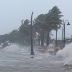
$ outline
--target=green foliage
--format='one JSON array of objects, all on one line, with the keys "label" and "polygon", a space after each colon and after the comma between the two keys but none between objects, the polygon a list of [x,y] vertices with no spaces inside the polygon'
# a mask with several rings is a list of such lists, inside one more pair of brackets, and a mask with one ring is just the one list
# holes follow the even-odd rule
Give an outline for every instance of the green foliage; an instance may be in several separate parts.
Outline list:
[{"label": "green foliage", "polygon": [[[50,36],[48,35],[51,31],[52,30],[56,30],[56,26],[58,30],[61,26],[61,21],[62,23],[61,17],[64,15],[61,15],[61,11],[59,10],[57,6],[55,6],[50,10],[49,11],[49,12],[45,14],[42,14],[38,15],[38,17],[32,22],[34,22],[33,27],[33,36],[34,40],[41,41],[42,41],[42,46],[43,44],[43,42],[47,40],[48,39],[50,39],[45,37],[49,36],[48,37]],[[31,40],[31,25],[29,20],[27,18],[23,23],[23,19],[22,22],[22,24],[19,28],[19,30],[13,30],[11,33],[3,35],[0,35],[0,43],[3,42],[7,41],[8,40],[13,43],[16,42],[14,43],[25,44],[30,44]],[[38,32],[38,36],[37,34]]]},{"label": "green foliage", "polygon": [[0,35],[0,43],[3,43],[8,40],[9,36],[8,34],[3,34],[5,35]]},{"label": "green foliage", "polygon": [[[35,23],[36,23],[36,32],[38,32],[40,34],[40,36],[42,36],[41,38],[42,38],[43,41],[43,37],[45,40],[46,38],[44,38],[44,35],[46,35],[47,34],[47,32],[50,32],[51,30],[56,30],[56,26],[58,30],[61,27],[61,22],[62,22],[61,18],[63,15],[61,15],[61,11],[58,8],[57,6],[54,6],[51,10],[49,10],[49,12],[47,14],[42,14],[38,16],[37,18],[35,19]],[[41,34],[41,29],[43,34]],[[49,35],[47,35],[49,37]],[[43,32],[44,32],[44,33]],[[46,34],[45,33],[46,33]],[[46,36],[45,37],[46,37]],[[48,39],[49,39],[49,38]]]},{"label": "green foliage", "polygon": [[29,21],[27,18],[24,22],[24,24],[23,24],[19,27],[19,31],[20,39],[21,43],[26,44],[24,43],[28,44],[27,43],[29,44],[30,42],[30,38],[31,30],[30,32],[31,28],[31,24],[30,26]]},{"label": "green foliage", "polygon": [[19,37],[19,35],[18,30],[13,30],[9,35],[9,42],[13,42],[11,43],[16,42],[17,42]]}]

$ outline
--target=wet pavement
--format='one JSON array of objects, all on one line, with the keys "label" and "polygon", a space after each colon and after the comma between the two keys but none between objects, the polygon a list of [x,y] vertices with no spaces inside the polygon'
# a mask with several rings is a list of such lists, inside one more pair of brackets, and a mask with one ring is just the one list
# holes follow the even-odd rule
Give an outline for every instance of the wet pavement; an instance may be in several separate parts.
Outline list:
[{"label": "wet pavement", "polygon": [[0,53],[0,72],[72,72],[72,71],[70,68],[69,70],[64,67],[63,66],[63,59],[60,57],[55,56],[57,55],[51,55],[47,52],[43,53],[36,50],[35,51],[35,55],[33,57],[35,58],[31,58],[30,51],[31,50],[27,49],[21,48],[23,49],[16,49],[16,52],[15,50],[11,52],[7,49],[3,49],[3,51],[1,48]]}]

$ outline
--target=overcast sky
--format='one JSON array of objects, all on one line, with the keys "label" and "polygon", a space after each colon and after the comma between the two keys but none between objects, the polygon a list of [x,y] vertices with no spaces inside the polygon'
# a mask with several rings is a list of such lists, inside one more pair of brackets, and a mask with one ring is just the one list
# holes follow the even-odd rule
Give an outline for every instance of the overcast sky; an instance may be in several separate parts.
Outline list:
[{"label": "overcast sky", "polygon": [[[47,13],[50,9],[52,9],[53,6],[58,6],[58,7],[64,16],[63,19],[65,20],[69,20],[70,24],[71,24],[72,24],[72,9],[71,11],[72,4],[72,0],[0,0],[0,35],[8,33],[15,29],[18,29],[21,24],[21,20],[23,19],[26,20],[24,19],[29,19],[30,21],[30,17],[33,10],[34,14],[34,18],[36,18],[38,15],[43,13],[43,14]],[[66,37],[71,37],[72,33],[72,28],[71,30],[72,26],[72,25],[68,26],[66,26]],[[58,38],[61,38],[62,37],[61,34],[62,31],[60,29],[58,32]],[[53,38],[55,38],[55,32],[51,32],[54,34]]]}]

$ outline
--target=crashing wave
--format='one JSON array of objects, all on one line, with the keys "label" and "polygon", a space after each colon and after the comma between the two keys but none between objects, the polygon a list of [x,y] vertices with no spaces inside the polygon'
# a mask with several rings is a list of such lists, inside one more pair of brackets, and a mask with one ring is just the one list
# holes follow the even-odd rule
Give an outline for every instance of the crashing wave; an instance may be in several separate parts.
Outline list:
[{"label": "crashing wave", "polygon": [[64,66],[70,65],[71,67],[72,65],[72,43],[69,44],[64,47],[66,48],[62,48],[64,49],[58,51],[56,55],[59,56],[63,57],[64,61]]}]

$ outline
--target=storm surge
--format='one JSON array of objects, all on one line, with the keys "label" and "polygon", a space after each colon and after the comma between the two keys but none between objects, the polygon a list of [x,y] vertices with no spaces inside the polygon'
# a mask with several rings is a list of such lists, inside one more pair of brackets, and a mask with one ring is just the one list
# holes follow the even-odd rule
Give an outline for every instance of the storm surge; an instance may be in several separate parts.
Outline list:
[{"label": "storm surge", "polygon": [[[8,56],[12,56],[13,55],[13,56],[16,56],[17,54],[18,58],[19,58],[19,56],[20,56],[24,58],[25,57],[25,58],[30,58],[31,57],[31,46],[21,46],[17,44],[12,44],[11,45],[4,48],[2,51],[0,51],[2,55],[4,53],[6,57],[6,53]],[[39,52],[38,47],[36,46],[33,47],[34,48],[34,52],[35,54],[34,54],[35,59],[40,59],[41,58],[47,57],[51,55],[47,52],[46,53]],[[18,56],[18,55],[20,55]]]},{"label": "storm surge", "polygon": [[28,46],[22,46],[15,44],[11,44],[11,45],[4,48],[3,51],[6,53],[12,53],[25,54],[29,54],[28,50],[29,50]]},{"label": "storm surge", "polygon": [[63,57],[64,61],[64,65],[72,65],[72,43],[69,44],[64,47],[66,48],[62,48],[64,49],[58,51],[56,55],[59,56]]}]

